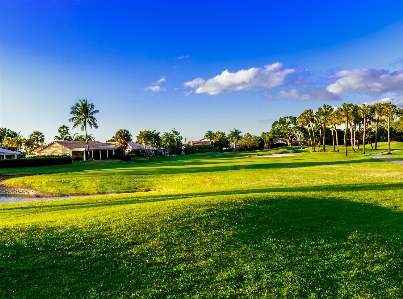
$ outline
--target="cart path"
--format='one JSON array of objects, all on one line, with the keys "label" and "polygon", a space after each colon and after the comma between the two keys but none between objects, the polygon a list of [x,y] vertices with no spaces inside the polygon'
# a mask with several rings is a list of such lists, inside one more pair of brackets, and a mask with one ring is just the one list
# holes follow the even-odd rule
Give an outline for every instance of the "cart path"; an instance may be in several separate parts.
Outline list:
[{"label": "cart path", "polygon": [[391,162],[397,164],[403,165],[403,160],[399,159],[391,158],[385,155],[379,154],[372,154],[374,155],[370,155],[370,157],[376,159],[384,161]]}]

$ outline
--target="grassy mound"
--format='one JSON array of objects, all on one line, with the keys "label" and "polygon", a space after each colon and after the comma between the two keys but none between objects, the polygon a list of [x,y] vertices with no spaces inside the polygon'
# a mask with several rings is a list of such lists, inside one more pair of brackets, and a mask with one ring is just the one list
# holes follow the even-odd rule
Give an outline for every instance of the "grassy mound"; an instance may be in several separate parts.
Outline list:
[{"label": "grassy mound", "polygon": [[[303,153],[290,157],[256,159],[248,157],[249,153],[236,154],[230,153],[159,158],[155,163],[129,162],[104,162],[76,163],[67,167],[41,169],[45,174],[8,179],[7,184],[34,188],[45,192],[66,193],[118,192],[148,189],[152,191],[127,194],[114,194],[29,203],[0,204],[0,298],[11,298],[298,298],[401,298],[403,294],[403,166],[373,159],[357,153],[344,157],[342,153],[322,153]],[[394,148],[403,148],[402,144],[395,143]]]}]

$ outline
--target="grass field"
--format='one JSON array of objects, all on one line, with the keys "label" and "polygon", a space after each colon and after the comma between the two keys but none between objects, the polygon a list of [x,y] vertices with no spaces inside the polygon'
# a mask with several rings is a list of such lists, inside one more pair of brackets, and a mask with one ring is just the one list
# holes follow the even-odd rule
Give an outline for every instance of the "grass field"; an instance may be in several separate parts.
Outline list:
[{"label": "grass field", "polygon": [[[378,151],[368,150],[368,154],[351,153],[346,157],[341,153],[299,153],[291,157],[257,158],[252,156],[271,152],[206,154],[174,157],[159,157],[151,164],[140,158],[132,162],[104,161],[77,162],[72,165],[24,169],[1,169],[0,174],[32,174],[7,180],[6,185],[32,188],[57,194],[85,194],[138,191],[134,193],[110,194],[26,203],[0,204],[0,298],[403,298],[403,165],[371,159],[368,155],[386,150],[386,144],[381,144]],[[392,143],[392,149],[403,150],[403,143]],[[403,158],[401,150],[389,156],[395,158]]]}]

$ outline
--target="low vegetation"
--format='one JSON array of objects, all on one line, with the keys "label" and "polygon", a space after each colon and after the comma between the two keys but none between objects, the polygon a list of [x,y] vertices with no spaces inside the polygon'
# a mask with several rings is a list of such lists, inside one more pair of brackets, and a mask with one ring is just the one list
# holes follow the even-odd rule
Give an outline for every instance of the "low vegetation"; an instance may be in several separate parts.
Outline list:
[{"label": "low vegetation", "polygon": [[[81,161],[68,165],[0,170],[2,174],[41,174],[9,179],[3,182],[9,186],[22,186],[60,194],[82,194],[112,192],[139,191],[135,193],[109,194],[25,203],[0,204],[0,298],[293,298],[403,298],[403,172],[402,165],[372,159],[367,155],[384,151],[388,145],[381,143],[378,151],[368,150],[366,155],[353,153],[346,157],[341,153],[333,152],[299,153],[289,157],[257,158],[250,153],[209,153],[186,156],[153,158],[153,163],[147,163],[147,158],[133,158],[131,162],[119,161]],[[394,142],[391,149],[402,150],[403,144]],[[387,157],[403,158],[401,150]],[[297,152],[297,148],[287,148],[287,152]],[[263,151],[256,154],[269,154],[274,152]]]}]

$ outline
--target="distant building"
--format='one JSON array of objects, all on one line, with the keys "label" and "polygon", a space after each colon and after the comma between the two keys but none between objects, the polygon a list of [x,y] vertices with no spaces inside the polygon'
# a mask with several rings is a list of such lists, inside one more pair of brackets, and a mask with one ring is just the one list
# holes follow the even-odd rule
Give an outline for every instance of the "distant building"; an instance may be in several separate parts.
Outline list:
[{"label": "distant building", "polygon": [[212,142],[208,139],[200,139],[202,140],[194,141],[189,141],[189,145],[191,146],[198,147],[202,147],[211,146],[212,144]]},{"label": "distant building", "polygon": [[16,152],[9,150],[1,148],[0,149],[0,160],[10,159],[11,158],[15,158],[15,159],[21,154],[20,152]]},{"label": "distant building", "polygon": [[[37,155],[68,155],[75,159],[80,159],[85,160],[86,158],[85,151],[87,150],[87,146],[86,141],[67,141],[55,140],[38,148],[33,151],[32,154]],[[90,157],[95,160],[99,160],[111,158],[115,153],[117,147],[115,142],[108,142],[104,143],[97,141],[88,141]]]}]

